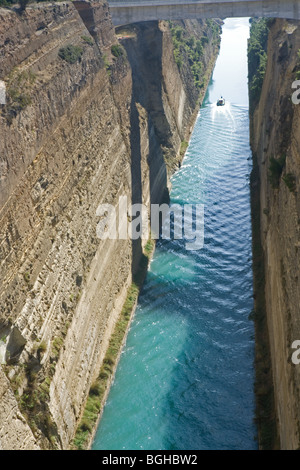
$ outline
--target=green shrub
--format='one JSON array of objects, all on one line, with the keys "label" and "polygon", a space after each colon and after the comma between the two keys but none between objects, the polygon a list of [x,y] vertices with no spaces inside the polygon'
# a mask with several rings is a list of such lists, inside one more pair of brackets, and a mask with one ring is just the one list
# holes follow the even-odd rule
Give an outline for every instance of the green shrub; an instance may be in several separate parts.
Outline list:
[{"label": "green shrub", "polygon": [[124,54],[124,49],[119,45],[112,45],[111,48],[111,52],[113,56],[117,58],[123,56]]},{"label": "green shrub", "polygon": [[111,67],[108,59],[106,54],[105,53],[102,57],[103,59],[104,65],[106,69],[109,76],[111,75]]},{"label": "green shrub", "polygon": [[196,41],[194,36],[191,36],[190,38],[186,40],[186,44],[190,47],[188,48],[193,48],[195,47],[195,43]]},{"label": "green shrub", "polygon": [[29,105],[31,104],[31,99],[28,95],[20,93],[18,92],[20,91],[12,90],[11,91],[10,96],[15,103],[16,104],[17,104],[20,110],[24,109]]},{"label": "green shrub", "polygon": [[188,146],[188,142],[184,140],[184,141],[181,142],[181,146],[180,153],[181,156],[185,156],[184,155],[186,151]]},{"label": "green shrub", "polygon": [[213,36],[215,39],[219,39],[220,27],[217,22],[213,19],[206,19],[206,23],[209,27],[213,34]]},{"label": "green shrub", "polygon": [[113,366],[115,362],[113,358],[110,356],[106,356],[106,357],[103,362],[105,363],[103,364],[106,364],[110,366]]},{"label": "green shrub", "polygon": [[82,38],[81,39],[89,45],[93,46],[94,44],[94,42],[92,38],[88,36],[84,35],[80,37]]},{"label": "green shrub", "polygon": [[47,345],[45,341],[42,341],[39,345],[37,349],[37,352],[40,353],[45,353],[47,349]]},{"label": "green shrub", "polygon": [[83,418],[80,424],[80,429],[84,432],[86,431],[91,432],[92,430],[92,426],[90,422],[86,419]]},{"label": "green shrub", "polygon": [[183,64],[183,61],[179,50],[174,49],[174,55],[175,61],[179,69],[180,70]]},{"label": "green shrub", "polygon": [[62,347],[64,341],[62,337],[56,336],[53,341],[52,346],[52,353],[57,359],[59,356],[59,354]]},{"label": "green shrub", "polygon": [[177,26],[175,29],[175,36],[177,40],[177,41],[181,41],[182,40],[183,30],[180,26]]},{"label": "green shrub", "polygon": [[83,53],[83,49],[79,46],[78,46],[69,45],[65,47],[60,49],[58,54],[61,59],[64,60],[69,63],[72,64],[76,63],[81,57]]},{"label": "green shrub", "polygon": [[200,57],[203,55],[203,46],[201,42],[202,41],[197,40],[196,43],[195,50],[197,55]]},{"label": "green shrub", "polygon": [[99,383],[97,382],[96,382],[92,384],[90,390],[90,395],[99,396],[101,395],[101,388]]}]

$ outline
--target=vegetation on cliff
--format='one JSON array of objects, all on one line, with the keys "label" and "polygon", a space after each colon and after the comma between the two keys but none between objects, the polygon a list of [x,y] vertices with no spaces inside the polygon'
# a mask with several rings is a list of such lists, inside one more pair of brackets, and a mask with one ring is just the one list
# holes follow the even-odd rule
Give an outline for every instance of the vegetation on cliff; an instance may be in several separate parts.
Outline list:
[{"label": "vegetation on cliff", "polygon": [[31,92],[34,85],[36,79],[36,75],[29,69],[28,71],[22,71],[15,68],[11,72],[6,81],[7,86],[6,91],[7,91],[6,96],[7,100],[6,107],[2,109],[0,113],[4,116],[10,125],[15,116],[21,111],[31,104]]},{"label": "vegetation on cliff", "polygon": [[248,77],[249,81],[249,89],[250,111],[252,113],[259,101],[264,78],[266,70],[267,58],[267,46],[269,27],[269,20],[265,18],[260,19],[252,19],[250,38],[248,44],[248,53],[249,75]]},{"label": "vegetation on cliff", "polygon": [[115,44],[111,46],[111,52],[113,56],[117,58],[125,55],[125,51],[123,47],[118,44]]},{"label": "vegetation on cliff", "polygon": [[83,53],[83,49],[80,46],[68,45],[65,47],[60,49],[58,54],[60,58],[71,64],[73,64],[77,62],[81,57]]},{"label": "vegetation on cliff", "polygon": [[[193,76],[195,85],[198,90],[204,87],[204,73],[205,69],[204,60],[204,46],[209,42],[209,38],[204,35],[199,39],[188,33],[188,31],[176,23],[169,21],[170,30],[171,32],[174,50],[174,58],[179,69],[183,68],[183,64],[188,63],[191,69]],[[219,38],[220,29],[219,25],[212,20],[206,20],[212,34],[213,40],[219,43],[220,37]]]}]

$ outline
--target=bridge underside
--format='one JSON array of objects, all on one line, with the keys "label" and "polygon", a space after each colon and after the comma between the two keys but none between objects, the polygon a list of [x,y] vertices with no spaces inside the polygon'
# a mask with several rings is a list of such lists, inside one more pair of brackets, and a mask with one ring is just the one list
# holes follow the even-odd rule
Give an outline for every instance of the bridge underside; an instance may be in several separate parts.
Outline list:
[{"label": "bridge underside", "polygon": [[139,22],[157,20],[170,20],[206,18],[250,17],[261,17],[282,18],[300,20],[300,4],[299,0],[249,0],[240,1],[212,0],[186,1],[182,0],[179,4],[176,0],[153,0],[141,0],[138,2],[135,0],[111,0],[109,2],[113,23],[116,25],[121,25]]}]

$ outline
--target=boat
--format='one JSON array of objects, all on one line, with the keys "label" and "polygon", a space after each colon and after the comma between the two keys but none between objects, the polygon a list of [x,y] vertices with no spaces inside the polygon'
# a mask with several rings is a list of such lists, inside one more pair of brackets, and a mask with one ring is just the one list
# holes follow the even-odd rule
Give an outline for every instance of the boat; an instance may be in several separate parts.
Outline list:
[{"label": "boat", "polygon": [[224,106],[225,104],[225,100],[222,96],[217,102],[217,106]]}]

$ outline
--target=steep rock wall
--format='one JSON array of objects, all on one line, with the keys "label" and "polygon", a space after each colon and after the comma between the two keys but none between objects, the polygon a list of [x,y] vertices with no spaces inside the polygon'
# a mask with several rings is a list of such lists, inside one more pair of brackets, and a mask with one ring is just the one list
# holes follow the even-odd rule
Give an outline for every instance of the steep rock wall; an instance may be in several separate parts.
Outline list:
[{"label": "steep rock wall", "polygon": [[[300,387],[300,368],[291,362],[293,340],[300,339],[300,318],[299,314],[300,296],[299,270],[300,262],[300,209],[299,192],[300,170],[300,133],[299,129],[300,108],[292,103],[292,85],[299,70],[300,28],[299,22],[275,20],[270,29],[268,48],[268,62],[259,104],[256,108],[251,120],[251,142],[255,160],[258,166],[258,177],[254,184],[254,192],[258,189],[260,198],[260,235],[263,251],[265,279],[265,302],[271,354],[275,403],[281,449],[298,449],[300,445],[300,409],[299,405]],[[279,166],[275,163],[273,159],[280,162]]]}]

